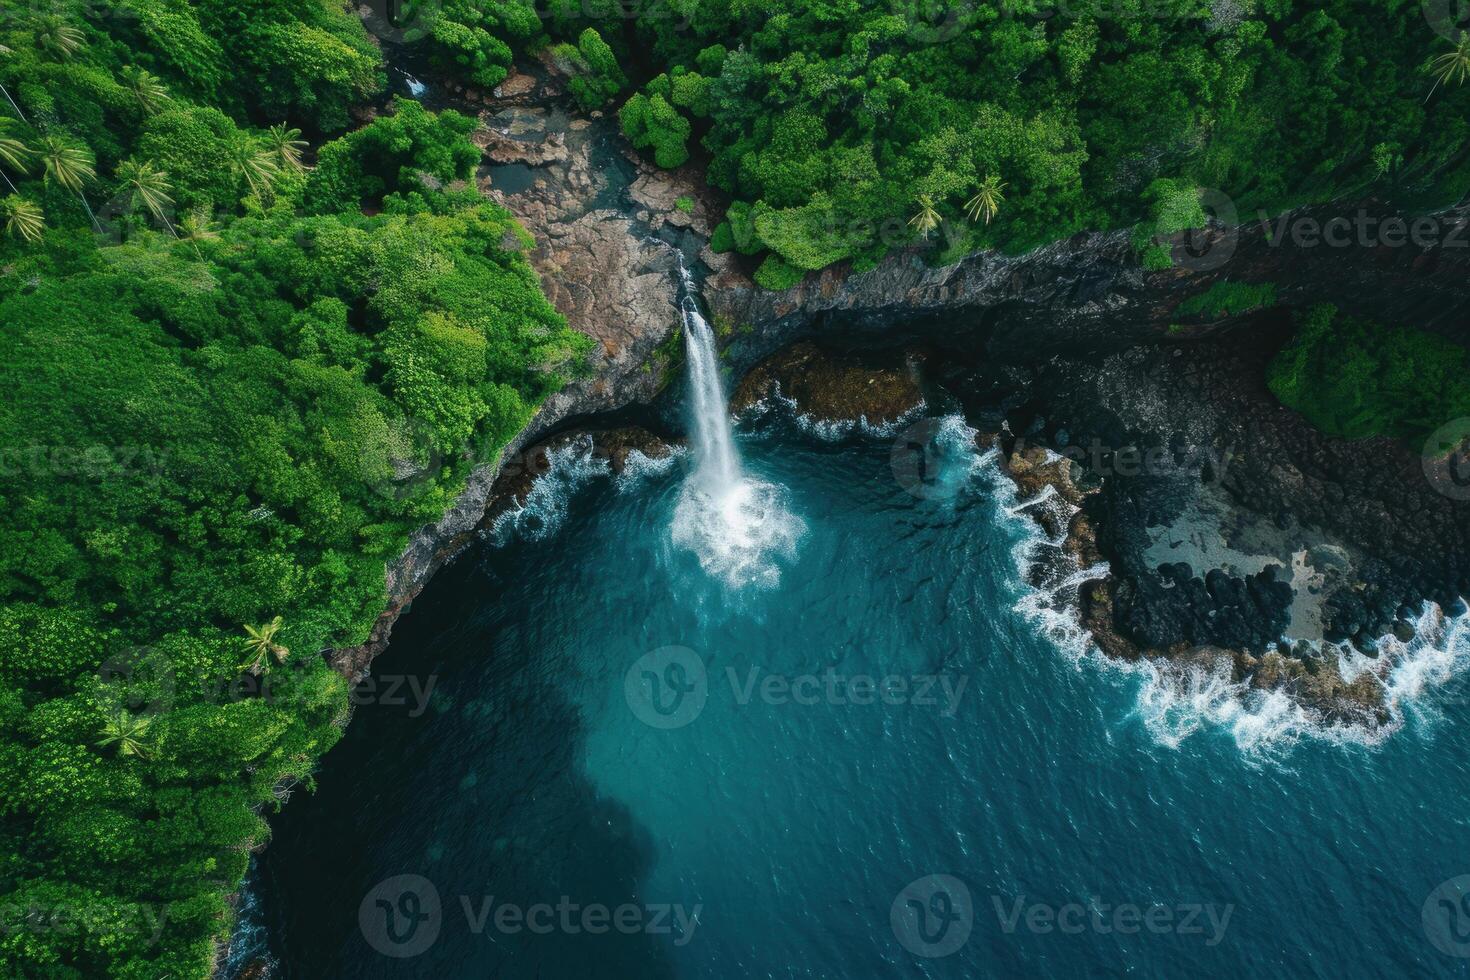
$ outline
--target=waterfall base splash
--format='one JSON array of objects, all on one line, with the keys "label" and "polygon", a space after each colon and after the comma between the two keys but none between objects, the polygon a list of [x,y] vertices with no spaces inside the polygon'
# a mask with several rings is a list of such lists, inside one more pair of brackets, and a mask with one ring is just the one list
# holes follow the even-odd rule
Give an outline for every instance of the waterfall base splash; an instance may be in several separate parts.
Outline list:
[{"label": "waterfall base splash", "polygon": [[805,523],[787,508],[782,487],[746,478],[724,487],[712,488],[696,477],[685,482],[676,505],[671,534],[675,546],[694,552],[705,572],[735,588],[753,585],[769,589],[780,582],[780,568],[776,559],[794,559],[798,542],[807,529]]}]

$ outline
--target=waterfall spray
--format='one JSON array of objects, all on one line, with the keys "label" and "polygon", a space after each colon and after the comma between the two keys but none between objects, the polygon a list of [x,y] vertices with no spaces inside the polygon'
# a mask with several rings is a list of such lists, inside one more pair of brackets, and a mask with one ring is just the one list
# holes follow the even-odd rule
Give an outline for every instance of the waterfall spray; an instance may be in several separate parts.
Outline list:
[{"label": "waterfall spray", "polygon": [[694,280],[679,254],[680,308],[685,338],[690,390],[691,437],[697,466],[682,490],[675,512],[671,536],[676,545],[694,552],[707,573],[723,579],[734,588],[752,584],[770,586],[779,582],[779,569],[774,562],[775,556],[794,557],[796,545],[806,526],[784,506],[782,488],[745,476],[735,444],[713,331],[700,311]]}]

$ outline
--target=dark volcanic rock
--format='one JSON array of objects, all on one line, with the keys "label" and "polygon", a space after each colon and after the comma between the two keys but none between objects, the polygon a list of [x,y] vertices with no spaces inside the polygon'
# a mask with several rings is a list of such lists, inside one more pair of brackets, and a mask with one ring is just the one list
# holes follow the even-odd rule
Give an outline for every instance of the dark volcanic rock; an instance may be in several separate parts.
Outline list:
[{"label": "dark volcanic rock", "polygon": [[[1006,416],[1028,441],[1070,451],[1100,444],[1105,451],[1073,463],[1057,481],[1058,466],[1006,440],[1006,465],[1027,497],[1050,484],[1067,508],[1032,508],[1081,568],[1111,562],[1112,578],[1082,584],[1075,599],[1100,646],[1118,656],[1196,648],[1230,649],[1237,666],[1296,682],[1299,658],[1261,649],[1280,636],[1287,614],[1301,617],[1295,554],[1271,554],[1281,571],[1233,567],[1203,558],[1162,561],[1146,552],[1150,535],[1189,516],[1192,488],[1202,483],[1215,489],[1242,540],[1273,527],[1280,543],[1299,539],[1311,573],[1334,548],[1344,556],[1313,589],[1318,631],[1342,638],[1388,633],[1406,616],[1397,606],[1428,597],[1448,607],[1470,584],[1470,505],[1436,494],[1414,449],[1383,440],[1348,443],[1326,438],[1279,405],[1264,387],[1265,365],[1285,334],[1283,320],[1272,312],[1234,320],[1196,315],[1175,330],[1177,306],[1220,282],[1271,283],[1286,307],[1332,301],[1365,316],[1420,326],[1465,341],[1462,312],[1470,303],[1470,254],[1436,248],[1300,248],[1257,223],[1209,232],[1212,262],[1182,261],[1164,272],[1143,271],[1128,232],[1082,233],[1020,256],[980,253],[948,267],[932,267],[918,248],[894,252],[866,273],[835,266],[779,294],[756,289],[747,258],[704,251],[703,299],[723,340],[722,362],[737,377],[796,341],[934,348],[932,375],[961,398],[971,418]],[[367,644],[333,658],[348,673],[360,672],[432,572],[468,541],[494,500],[518,499],[536,467],[521,451],[572,419],[682,396],[669,340],[680,323],[673,250],[649,236],[655,230],[693,255],[721,209],[692,166],[666,174],[623,152],[611,119],[573,120],[555,103],[555,72],[536,71],[492,96],[478,93],[487,163],[481,186],[512,210],[538,239],[531,258],[557,308],[599,343],[591,374],[550,399],[501,459],[512,462],[499,484],[500,460],[485,463],[443,520],[418,532],[386,577],[386,611]],[[817,418],[887,420],[918,402],[913,379],[798,347],[757,368],[737,393],[742,404],[777,389]],[[532,185],[510,192],[496,183],[504,164],[533,167]],[[1170,472],[1136,471],[1138,459],[1173,460]],[[1301,213],[1320,221],[1346,209],[1324,207]]]},{"label": "dark volcanic rock", "polygon": [[911,358],[905,357],[899,366],[866,364],[855,356],[825,352],[810,343],[797,343],[756,366],[736,390],[731,399],[731,410],[738,414],[775,395],[793,401],[798,412],[823,423],[863,419],[875,427],[892,423],[916,411],[925,402]]}]

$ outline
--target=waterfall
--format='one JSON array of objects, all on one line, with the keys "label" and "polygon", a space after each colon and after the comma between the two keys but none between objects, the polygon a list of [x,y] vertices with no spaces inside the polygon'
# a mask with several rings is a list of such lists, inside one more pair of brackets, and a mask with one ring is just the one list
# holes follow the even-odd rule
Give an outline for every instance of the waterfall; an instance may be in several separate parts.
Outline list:
[{"label": "waterfall", "polygon": [[746,476],[736,449],[714,334],[699,308],[695,284],[682,256],[678,255],[679,303],[685,336],[695,469],[684,486],[676,506],[671,534],[674,545],[694,552],[705,572],[736,588],[754,584],[770,587],[779,582],[780,571],[774,560],[778,556],[791,559],[806,525],[784,506],[784,488]]},{"label": "waterfall", "polygon": [[734,445],[727,401],[723,386],[714,334],[698,308],[693,281],[681,255],[678,266],[681,279],[681,309],[689,374],[694,447],[697,463],[696,477],[704,481],[711,495],[724,496],[740,485],[741,478],[739,457]]}]

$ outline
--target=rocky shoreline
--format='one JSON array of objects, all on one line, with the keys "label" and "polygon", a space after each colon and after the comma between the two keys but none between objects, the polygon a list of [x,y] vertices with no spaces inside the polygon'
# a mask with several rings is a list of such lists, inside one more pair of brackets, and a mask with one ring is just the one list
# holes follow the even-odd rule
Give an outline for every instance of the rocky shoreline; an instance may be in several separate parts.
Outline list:
[{"label": "rocky shoreline", "polygon": [[[537,240],[530,258],[557,309],[598,344],[587,374],[544,402],[527,428],[496,457],[476,467],[456,503],[438,522],[420,529],[386,573],[384,610],[364,643],[324,655],[353,682],[367,674],[399,619],[436,573],[525,501],[554,453],[581,439],[615,473],[634,451],[654,459],[668,452],[683,405],[677,249],[694,269],[740,411],[773,397],[825,424],[865,421],[877,431],[908,418],[935,387],[953,398],[1008,476],[1047,540],[1030,571],[1031,581],[1109,657],[1229,671],[1233,679],[1260,690],[1283,690],[1330,722],[1378,727],[1390,720],[1381,682],[1371,670],[1344,682],[1323,652],[1324,643],[1351,640],[1371,655],[1383,635],[1410,643],[1416,614],[1426,600],[1453,612],[1470,586],[1470,505],[1436,494],[1416,453],[1384,440],[1350,443],[1325,439],[1265,393],[1261,368],[1285,336],[1279,313],[1180,316],[1180,305],[1222,283],[1271,283],[1282,308],[1332,301],[1357,313],[1468,340],[1460,311],[1470,307],[1470,255],[1442,247],[1309,248],[1274,238],[1266,220],[1214,228],[1193,244],[1174,237],[1175,268],[1144,271],[1129,232],[1082,233],[1016,257],[983,252],[946,267],[930,266],[924,249],[898,249],[868,272],[834,266],[779,294],[756,288],[748,259],[711,253],[707,241],[723,205],[694,165],[662,172],[627,149],[612,118],[575,116],[552,64],[525,66],[492,93],[431,84],[430,104],[479,117],[480,189],[512,211]],[[1353,206],[1299,211],[1292,218],[1325,222]],[[1121,464],[1152,451],[1170,465]],[[1466,207],[1438,216],[1444,222],[1470,220]]]},{"label": "rocky shoreline", "polygon": [[[538,240],[531,258],[558,309],[599,344],[590,375],[551,398],[499,460],[477,468],[458,504],[438,524],[421,530],[387,575],[388,606],[366,644],[330,654],[339,671],[358,678],[386,644],[394,622],[441,565],[475,540],[508,500],[523,499],[548,444],[577,428],[608,429],[630,412],[664,434],[677,429],[681,392],[676,248],[698,261],[703,297],[736,388],[736,411],[774,395],[822,421],[892,422],[921,400],[917,351],[928,379],[954,395],[977,428],[998,433],[1007,422],[1006,468],[1025,496],[1044,483],[1076,510],[1064,549],[1083,569],[1106,561],[1113,574],[1077,587],[1077,614],[1110,656],[1194,658],[1202,651],[1231,659],[1238,675],[1261,674],[1307,689],[1320,674],[1308,643],[1297,656],[1268,649],[1290,626],[1307,629],[1302,640],[1353,640],[1370,652],[1385,633],[1403,636],[1423,599],[1451,609],[1470,582],[1470,522],[1466,506],[1434,493],[1415,454],[1385,441],[1349,444],[1325,439],[1264,392],[1264,364],[1284,336],[1279,314],[1179,317],[1180,304],[1222,282],[1271,282],[1282,305],[1334,301],[1360,312],[1457,335],[1454,311],[1470,300],[1470,259],[1445,248],[1310,249],[1272,240],[1267,222],[1212,230],[1202,242],[1175,241],[1179,265],[1146,273],[1126,232],[1081,234],[1017,257],[984,252],[947,267],[930,267],[916,249],[900,250],[866,273],[835,266],[780,294],[757,289],[741,256],[712,254],[705,245],[717,203],[695,168],[662,172],[627,152],[610,118],[575,119],[550,65],[515,75],[495,93],[457,93],[453,106],[478,113],[486,156],[479,185],[518,216]],[[1085,493],[1038,454],[1080,448],[1088,460]],[[1362,696],[1345,709],[1314,695],[1332,714],[1383,715]],[[1159,473],[1119,464],[1152,451],[1171,462]]]}]

